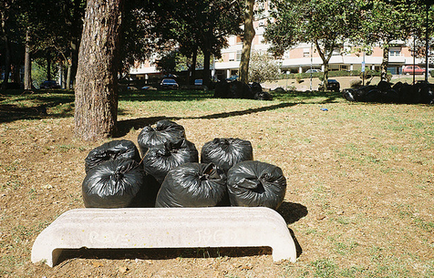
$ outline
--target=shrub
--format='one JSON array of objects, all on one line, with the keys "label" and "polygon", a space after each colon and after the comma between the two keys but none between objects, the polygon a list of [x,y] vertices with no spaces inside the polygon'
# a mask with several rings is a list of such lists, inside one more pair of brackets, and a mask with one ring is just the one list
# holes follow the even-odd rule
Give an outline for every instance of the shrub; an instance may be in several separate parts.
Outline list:
[{"label": "shrub", "polygon": [[350,87],[353,88],[357,88],[361,86],[362,84],[362,80],[352,80],[350,83]]},{"label": "shrub", "polygon": [[302,74],[298,74],[294,76],[296,77],[295,78],[297,83],[301,83],[303,77]]}]

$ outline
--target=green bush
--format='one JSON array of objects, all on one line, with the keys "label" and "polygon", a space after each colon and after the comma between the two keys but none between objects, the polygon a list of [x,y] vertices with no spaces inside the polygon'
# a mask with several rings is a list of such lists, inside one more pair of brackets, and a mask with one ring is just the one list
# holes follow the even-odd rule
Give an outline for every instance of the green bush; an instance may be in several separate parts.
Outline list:
[{"label": "green bush", "polygon": [[303,75],[304,74],[298,73],[300,74],[296,74],[295,77],[297,83],[300,83],[303,78],[302,74]]}]

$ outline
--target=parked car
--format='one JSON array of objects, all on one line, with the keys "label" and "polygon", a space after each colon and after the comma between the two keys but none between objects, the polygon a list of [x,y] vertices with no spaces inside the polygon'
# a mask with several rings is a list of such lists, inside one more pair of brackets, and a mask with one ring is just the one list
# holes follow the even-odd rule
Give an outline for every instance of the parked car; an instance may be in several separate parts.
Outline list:
[{"label": "parked car", "polygon": [[340,84],[337,80],[333,79],[328,79],[328,83],[327,90],[329,90],[337,92],[341,91],[340,90]]},{"label": "parked car", "polygon": [[425,68],[422,68],[418,66],[414,66],[410,65],[411,66],[405,66],[403,69],[402,73],[408,75],[412,75],[414,70],[414,74],[425,74]]},{"label": "parked car", "polygon": [[196,86],[202,86],[203,84],[203,79],[195,79],[194,84]]},{"label": "parked car", "polygon": [[56,83],[58,82],[51,80],[47,80],[45,81],[40,85],[40,89],[59,89],[61,88],[59,84]]},{"label": "parked car", "polygon": [[[333,79],[328,79],[328,81],[327,90],[332,91],[339,92],[340,90],[340,84],[337,80]],[[319,86],[318,90],[322,90],[324,86],[322,82]]]},{"label": "parked car", "polygon": [[168,78],[164,78],[160,83],[160,88],[163,89],[171,89],[175,90],[179,89],[179,86],[175,79]]},{"label": "parked car", "polygon": [[305,73],[318,73],[322,71],[318,69],[308,69],[308,71],[307,69]]},{"label": "parked car", "polygon": [[238,80],[239,76],[237,75],[233,75],[228,78],[226,78],[226,81],[230,82]]}]

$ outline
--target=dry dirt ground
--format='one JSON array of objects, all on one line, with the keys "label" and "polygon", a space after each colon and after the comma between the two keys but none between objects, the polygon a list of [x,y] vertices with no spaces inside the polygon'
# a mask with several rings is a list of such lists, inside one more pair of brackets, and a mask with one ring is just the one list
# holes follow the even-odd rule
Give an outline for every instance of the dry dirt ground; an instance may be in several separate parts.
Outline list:
[{"label": "dry dirt ground", "polygon": [[78,253],[66,254],[59,265],[51,268],[43,264],[32,264],[30,258],[32,245],[38,234],[61,214],[71,209],[84,207],[81,195],[81,184],[85,176],[84,159],[91,150],[107,141],[83,142],[73,137],[73,117],[54,115],[49,108],[48,114],[37,119],[23,119],[0,123],[0,277],[7,277],[301,277],[434,277],[434,225],[433,221],[434,181],[433,161],[434,139],[434,108],[429,106],[414,105],[352,104],[341,100],[321,102],[265,102],[205,99],[197,102],[129,102],[121,105],[120,123],[127,132],[119,138],[135,141],[142,127],[164,117],[174,120],[185,127],[188,139],[200,150],[204,143],[218,137],[237,137],[252,141],[255,159],[274,164],[282,168],[288,183],[285,201],[279,210],[298,245],[298,258],[295,264],[285,261],[274,264],[270,248],[232,249],[134,250],[111,252],[85,250]]}]

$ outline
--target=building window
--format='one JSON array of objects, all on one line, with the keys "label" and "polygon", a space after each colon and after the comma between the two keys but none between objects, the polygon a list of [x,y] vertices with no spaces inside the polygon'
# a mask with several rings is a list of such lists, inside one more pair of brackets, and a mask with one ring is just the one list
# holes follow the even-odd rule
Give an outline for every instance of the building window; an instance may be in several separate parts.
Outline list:
[{"label": "building window", "polygon": [[332,56],[341,56],[341,52],[340,49],[334,49],[332,53]]},{"label": "building window", "polygon": [[393,48],[389,50],[389,56],[401,56],[401,49],[395,48]]},{"label": "building window", "polygon": [[235,61],[235,54],[236,53],[233,52],[229,53],[229,61]]},{"label": "building window", "polygon": [[237,50],[236,57],[236,61],[241,61],[241,57],[242,51],[241,50]]},{"label": "building window", "polygon": [[310,57],[310,48],[304,48],[303,51],[303,57]]}]

